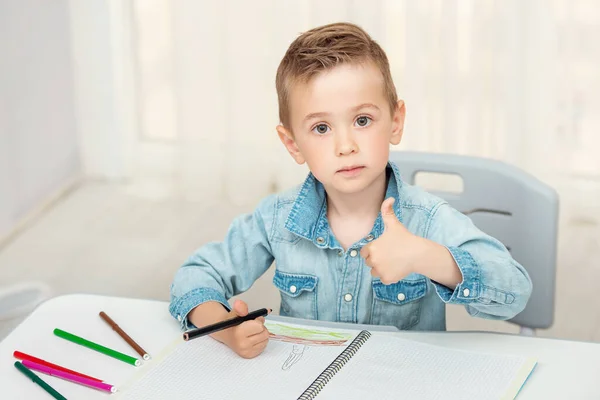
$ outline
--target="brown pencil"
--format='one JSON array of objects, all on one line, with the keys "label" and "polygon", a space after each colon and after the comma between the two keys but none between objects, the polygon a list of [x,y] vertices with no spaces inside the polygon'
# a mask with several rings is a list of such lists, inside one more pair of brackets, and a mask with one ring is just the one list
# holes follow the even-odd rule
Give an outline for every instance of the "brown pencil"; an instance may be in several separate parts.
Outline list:
[{"label": "brown pencil", "polygon": [[149,360],[151,356],[117,325],[105,312],[101,311],[99,315],[105,322],[111,326],[113,330],[127,342],[144,360]]}]

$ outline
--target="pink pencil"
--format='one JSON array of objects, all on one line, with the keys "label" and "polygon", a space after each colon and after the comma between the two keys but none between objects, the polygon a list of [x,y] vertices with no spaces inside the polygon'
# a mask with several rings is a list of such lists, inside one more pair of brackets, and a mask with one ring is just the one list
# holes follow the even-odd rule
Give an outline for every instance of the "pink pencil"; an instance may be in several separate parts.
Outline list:
[{"label": "pink pencil", "polygon": [[112,393],[116,393],[116,388],[112,385],[101,382],[99,382],[86,378],[66,372],[59,370],[46,366],[27,360],[23,360],[22,364],[28,368],[48,375],[53,376],[76,383],[97,389],[105,391]]}]

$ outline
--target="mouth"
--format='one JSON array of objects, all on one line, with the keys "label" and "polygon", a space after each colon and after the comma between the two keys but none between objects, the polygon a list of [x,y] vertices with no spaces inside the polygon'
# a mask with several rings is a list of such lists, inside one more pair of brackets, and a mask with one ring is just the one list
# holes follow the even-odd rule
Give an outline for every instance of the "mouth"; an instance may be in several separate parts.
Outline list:
[{"label": "mouth", "polygon": [[338,173],[347,174],[357,173],[358,172],[365,168],[364,166],[360,165],[354,165],[350,166],[344,167],[337,171]]}]

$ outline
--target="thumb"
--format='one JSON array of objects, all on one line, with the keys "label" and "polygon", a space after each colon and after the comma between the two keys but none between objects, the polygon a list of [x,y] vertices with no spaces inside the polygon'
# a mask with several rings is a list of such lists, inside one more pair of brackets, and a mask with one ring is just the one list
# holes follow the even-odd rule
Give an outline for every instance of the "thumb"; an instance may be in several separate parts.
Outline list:
[{"label": "thumb", "polygon": [[233,316],[244,316],[248,314],[248,307],[246,303],[244,301],[240,300],[236,300],[233,305],[233,307],[230,313]]},{"label": "thumb", "polygon": [[382,204],[381,209],[381,213],[384,224],[386,229],[390,227],[394,224],[398,224],[398,219],[397,219],[393,209],[393,203],[395,202],[395,198],[391,197],[386,199]]}]

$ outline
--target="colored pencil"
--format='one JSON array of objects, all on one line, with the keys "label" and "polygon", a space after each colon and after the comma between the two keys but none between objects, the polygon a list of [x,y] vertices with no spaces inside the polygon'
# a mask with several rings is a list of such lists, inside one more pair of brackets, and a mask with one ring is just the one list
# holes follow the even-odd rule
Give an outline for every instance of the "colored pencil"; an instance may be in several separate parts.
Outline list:
[{"label": "colored pencil", "polygon": [[68,400],[49,385],[43,380],[39,377],[33,372],[27,368],[19,361],[15,361],[14,365],[16,368],[53,397],[58,400]]},{"label": "colored pencil", "polygon": [[43,365],[59,370],[75,375],[79,376],[99,382],[102,382],[102,380],[86,375],[52,363],[46,361],[22,352],[18,351],[14,351],[13,356],[18,359],[31,361],[41,365]]},{"label": "colored pencil", "polygon": [[90,341],[80,337],[57,328],[53,330],[55,335],[64,339],[99,352],[106,355],[127,363],[135,366],[139,366],[142,362],[140,360],[130,356],[106,347]]},{"label": "colored pencil", "polygon": [[116,387],[107,383],[99,382],[52,368],[47,366],[41,365],[34,362],[25,359],[22,363],[24,366],[32,370],[40,372],[48,375],[56,377],[79,384],[96,389],[112,393],[116,392]]},{"label": "colored pencil", "polygon": [[186,341],[199,337],[214,333],[218,331],[226,329],[240,324],[246,321],[253,320],[259,317],[263,317],[268,315],[271,311],[270,309],[263,308],[250,313],[245,316],[241,317],[237,317],[216,323],[205,327],[192,330],[188,331],[183,334],[183,339]]},{"label": "colored pencil", "polygon": [[101,311],[98,315],[122,338],[145,360],[150,360],[150,355],[139,345],[126,333],[124,332],[122,328],[111,319],[105,312]]}]

